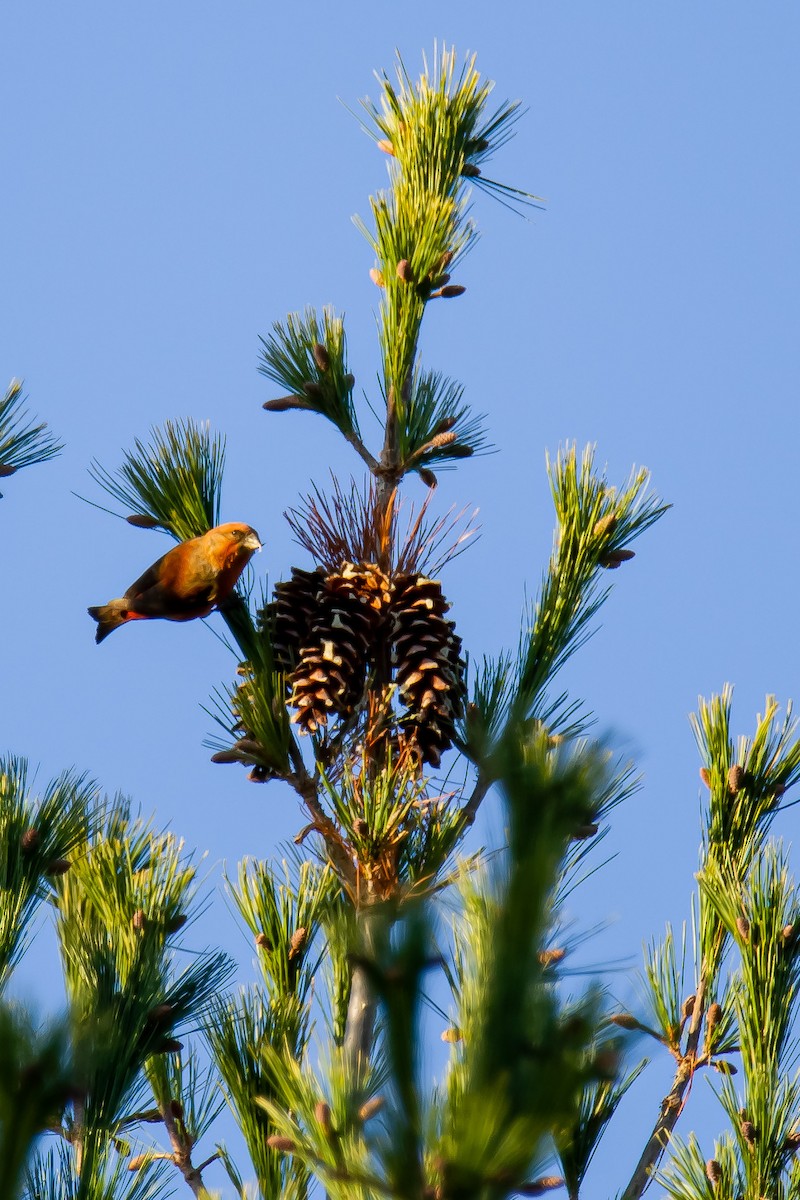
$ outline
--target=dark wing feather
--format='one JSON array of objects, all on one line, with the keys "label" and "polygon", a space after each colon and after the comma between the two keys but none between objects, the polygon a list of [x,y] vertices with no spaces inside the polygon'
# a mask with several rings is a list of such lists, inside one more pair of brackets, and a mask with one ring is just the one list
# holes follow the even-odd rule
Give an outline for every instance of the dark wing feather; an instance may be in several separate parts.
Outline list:
[{"label": "dark wing feather", "polygon": [[204,585],[183,596],[176,596],[170,589],[164,588],[160,583],[131,598],[131,611],[141,616],[190,618],[201,614],[205,615],[212,601],[213,585]]},{"label": "dark wing feather", "polygon": [[162,565],[172,550],[154,562],[125,592],[124,599],[136,599],[152,588],[158,585],[162,575]]}]

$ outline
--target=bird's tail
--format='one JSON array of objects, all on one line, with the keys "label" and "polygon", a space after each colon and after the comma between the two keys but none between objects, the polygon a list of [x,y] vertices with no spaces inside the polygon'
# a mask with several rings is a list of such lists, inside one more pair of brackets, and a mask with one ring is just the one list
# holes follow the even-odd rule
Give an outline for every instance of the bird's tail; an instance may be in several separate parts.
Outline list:
[{"label": "bird's tail", "polygon": [[127,602],[121,599],[114,600],[103,606],[87,608],[88,613],[97,623],[95,639],[98,644],[119,626],[129,620],[131,615],[127,607]]}]

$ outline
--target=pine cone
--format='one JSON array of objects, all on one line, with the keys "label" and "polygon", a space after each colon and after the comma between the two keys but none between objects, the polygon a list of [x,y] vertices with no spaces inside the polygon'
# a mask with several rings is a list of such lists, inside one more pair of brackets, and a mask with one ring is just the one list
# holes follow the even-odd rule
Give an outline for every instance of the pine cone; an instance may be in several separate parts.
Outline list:
[{"label": "pine cone", "polygon": [[456,721],[461,715],[465,692],[461,642],[445,614],[450,610],[439,582],[420,575],[400,575],[391,580],[376,564],[347,562],[326,576],[322,568],[309,572],[294,567],[291,579],[276,585],[274,600],[261,611],[260,622],[270,630],[276,663],[287,672],[293,718],[303,732],[315,733],[333,718],[348,717],[360,700],[368,673],[373,670],[386,682],[394,672],[403,709],[399,722],[400,735],[413,745],[421,761],[438,766],[443,752],[451,746]]},{"label": "pine cone", "polygon": [[329,717],[347,715],[361,695],[368,667],[379,643],[378,633],[391,600],[392,588],[387,576],[374,564],[345,563],[340,570],[327,576],[322,583],[306,641],[300,648],[299,661],[290,678],[292,689],[290,703],[297,711],[293,718],[303,732],[316,732],[320,725],[326,725]]},{"label": "pine cone", "polygon": [[461,715],[465,690],[463,661],[460,656],[461,641],[454,632],[454,624],[443,616],[450,608],[442,593],[440,583],[420,575],[399,576],[395,581],[392,630],[393,658],[400,698],[407,711],[400,723],[407,737],[415,743],[422,761],[438,766],[443,752],[451,746],[456,719]]},{"label": "pine cone", "polygon": [[274,590],[275,599],[259,612],[259,626],[268,629],[271,634],[275,664],[278,669],[288,672],[294,668],[299,657],[300,647],[307,639],[317,608],[317,599],[324,582],[324,572],[322,568],[309,571],[293,567],[291,579],[278,583]]}]

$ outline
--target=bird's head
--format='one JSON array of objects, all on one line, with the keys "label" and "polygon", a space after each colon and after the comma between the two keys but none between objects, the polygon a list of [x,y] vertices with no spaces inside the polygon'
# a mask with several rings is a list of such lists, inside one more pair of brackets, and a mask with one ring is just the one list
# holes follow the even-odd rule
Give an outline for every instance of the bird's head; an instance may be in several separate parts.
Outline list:
[{"label": "bird's head", "polygon": [[244,523],[232,522],[218,526],[210,532],[215,538],[228,544],[239,551],[249,556],[262,548],[262,543],[257,532],[250,526]]}]

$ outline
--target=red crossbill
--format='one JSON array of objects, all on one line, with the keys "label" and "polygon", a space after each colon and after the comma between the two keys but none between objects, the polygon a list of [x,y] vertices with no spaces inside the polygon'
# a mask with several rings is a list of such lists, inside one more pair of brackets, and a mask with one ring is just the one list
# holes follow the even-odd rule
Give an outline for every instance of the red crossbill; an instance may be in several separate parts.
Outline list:
[{"label": "red crossbill", "polygon": [[259,537],[251,526],[240,523],[228,523],[213,528],[201,536],[186,541],[170,550],[145,571],[128,589],[123,596],[99,607],[89,607],[88,612],[97,621],[96,642],[100,642],[119,626],[131,620],[160,618],[178,621],[186,621],[206,616],[229,597],[253,553],[262,546]]}]

